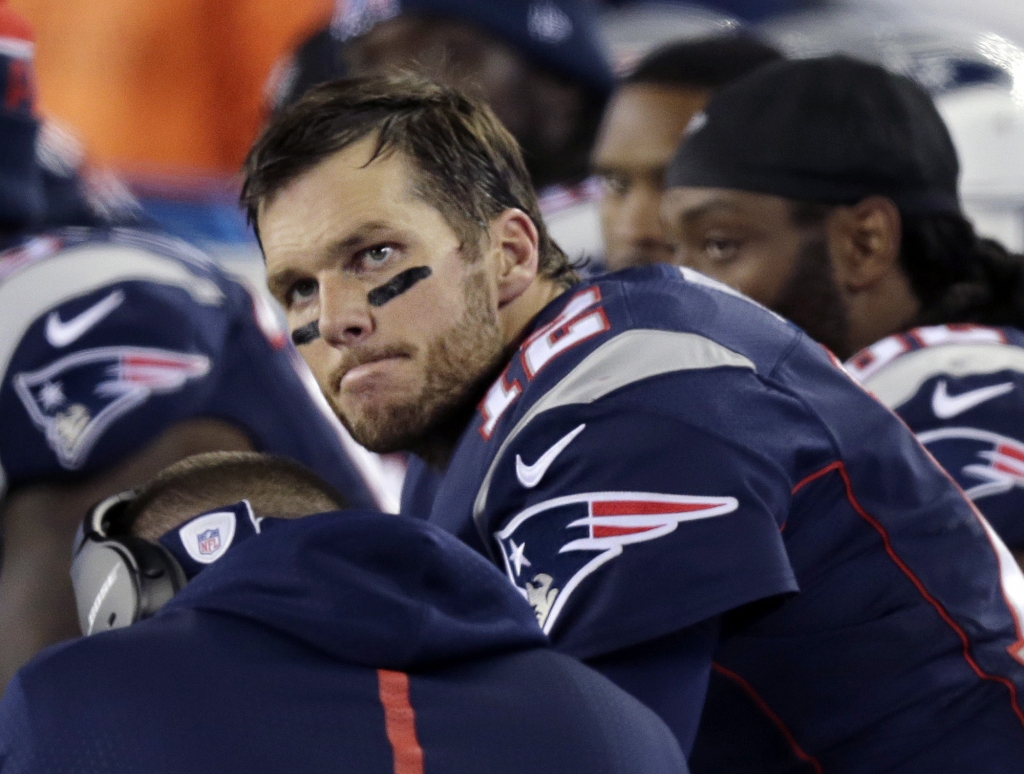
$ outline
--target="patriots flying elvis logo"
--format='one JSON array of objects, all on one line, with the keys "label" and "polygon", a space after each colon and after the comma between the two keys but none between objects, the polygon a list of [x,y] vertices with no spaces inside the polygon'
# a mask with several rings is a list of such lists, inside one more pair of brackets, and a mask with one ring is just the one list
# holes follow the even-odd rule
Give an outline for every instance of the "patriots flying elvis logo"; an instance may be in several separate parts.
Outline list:
[{"label": "patriots flying elvis logo", "polygon": [[737,510],[738,502],[734,497],[712,497],[633,492],[592,492],[556,498],[539,503],[519,513],[495,537],[501,549],[508,577],[532,606],[545,633],[549,635],[573,592],[585,578],[622,553],[626,545],[658,539],[672,533],[681,523],[724,515]]},{"label": "patriots flying elvis logo", "polygon": [[927,449],[941,459],[944,467],[952,473],[968,497],[973,501],[989,496],[1002,494],[1018,487],[1024,488],[1024,444],[1017,440],[988,431],[967,427],[952,427],[919,433],[918,438]]},{"label": "patriots flying elvis logo", "polygon": [[81,467],[90,451],[110,424],[155,394],[175,392],[191,380],[202,378],[210,372],[211,362],[205,355],[175,352],[162,349],[114,346],[83,350],[64,357],[39,370],[19,373],[13,378],[13,385],[33,422],[42,431],[62,466],[72,470]]}]

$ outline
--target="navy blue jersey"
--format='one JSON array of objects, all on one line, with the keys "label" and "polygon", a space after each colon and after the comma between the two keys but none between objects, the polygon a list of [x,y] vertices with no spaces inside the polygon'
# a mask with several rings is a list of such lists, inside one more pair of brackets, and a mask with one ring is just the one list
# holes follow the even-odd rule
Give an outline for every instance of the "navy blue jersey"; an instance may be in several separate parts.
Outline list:
[{"label": "navy blue jersey", "polygon": [[[597,664],[616,663],[608,674],[660,712],[687,748],[693,719],[670,708],[673,685],[693,684],[694,642],[676,634],[719,626],[708,695],[691,763],[695,771],[1000,772],[1024,769],[1024,670],[1019,618],[1024,599],[1024,579],[1009,553],[900,421],[849,378],[828,352],[773,314],[695,272],[662,266],[620,272],[577,286],[545,308],[459,442],[430,517],[497,562],[531,605],[559,649]],[[636,653],[631,671],[620,654]]]},{"label": "navy blue jersey", "polygon": [[577,661],[552,650],[533,619],[532,612],[492,566],[445,532],[422,521],[347,510],[292,520],[261,519],[260,532],[232,545],[150,620],[49,648],[19,672],[0,701],[0,774],[200,774],[254,774],[258,772],[410,774],[687,774],[680,746],[653,712]]},{"label": "navy blue jersey", "polygon": [[358,506],[381,507],[387,494],[377,483],[376,460],[347,437],[311,380],[266,301],[230,278],[205,257],[183,243],[139,231],[74,229],[35,238],[0,255],[0,491],[33,481],[68,481],[101,471],[137,452],[176,422],[199,416],[225,420],[246,432],[258,450],[289,456],[312,468]]},{"label": "navy blue jersey", "polygon": [[1002,539],[1013,549],[1024,550],[1024,332],[1011,328],[993,328],[967,324],[922,327],[883,339],[855,356],[846,364],[847,370],[879,399],[898,414],[977,505]]},{"label": "navy blue jersey", "polygon": [[430,466],[421,459],[413,455],[409,455],[407,467],[402,486],[399,512],[403,515],[425,518],[429,515],[437,490],[443,477],[442,472]]}]

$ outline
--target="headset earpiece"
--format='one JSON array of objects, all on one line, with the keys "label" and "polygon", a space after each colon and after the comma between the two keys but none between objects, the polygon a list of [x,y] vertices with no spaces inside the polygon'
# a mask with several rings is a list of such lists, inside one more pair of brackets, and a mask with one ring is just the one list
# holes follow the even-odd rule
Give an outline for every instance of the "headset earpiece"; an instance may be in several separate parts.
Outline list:
[{"label": "headset earpiece", "polygon": [[185,585],[185,576],[177,561],[163,547],[128,534],[131,525],[126,517],[128,510],[137,493],[130,491],[107,498],[91,510],[84,520],[75,549],[71,572],[81,630],[86,635],[126,626],[151,616]]}]

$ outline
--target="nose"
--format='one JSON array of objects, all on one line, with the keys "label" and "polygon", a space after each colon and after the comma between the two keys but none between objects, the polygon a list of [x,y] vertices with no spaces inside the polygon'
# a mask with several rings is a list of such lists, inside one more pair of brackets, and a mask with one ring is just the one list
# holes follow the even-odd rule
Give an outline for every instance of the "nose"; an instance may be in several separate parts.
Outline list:
[{"label": "nose", "polygon": [[334,347],[356,346],[372,334],[375,328],[375,323],[368,300],[365,287],[357,281],[338,277],[327,277],[320,280],[320,309],[319,328],[321,336],[325,342]]}]

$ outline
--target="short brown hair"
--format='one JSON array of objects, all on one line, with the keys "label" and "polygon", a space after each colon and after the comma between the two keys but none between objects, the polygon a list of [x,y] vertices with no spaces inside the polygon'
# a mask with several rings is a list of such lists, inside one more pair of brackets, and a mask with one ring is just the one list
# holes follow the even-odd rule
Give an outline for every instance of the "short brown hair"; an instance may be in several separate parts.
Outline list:
[{"label": "short brown hair", "polygon": [[296,518],[315,513],[348,508],[345,498],[310,470],[287,458],[252,452],[212,452],[192,456],[169,466],[143,487],[131,505],[127,516],[132,525],[132,534],[152,541],[191,518],[212,509],[248,500],[256,517]]},{"label": "short brown hair", "polygon": [[413,190],[421,199],[437,209],[464,243],[470,245],[491,220],[512,207],[524,211],[533,221],[539,233],[539,274],[566,287],[579,279],[564,252],[553,241],[545,228],[536,196],[517,143],[487,105],[451,87],[408,73],[337,80],[317,87],[272,119],[248,154],[243,169],[241,202],[258,235],[258,211],[290,182],[331,155],[375,133],[378,144],[371,160],[395,151],[406,154],[419,174]]}]

